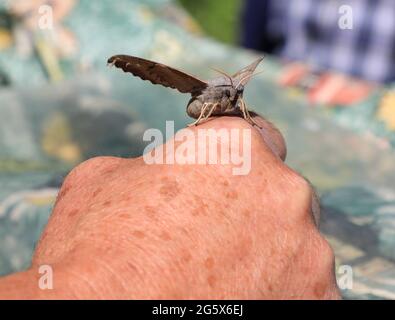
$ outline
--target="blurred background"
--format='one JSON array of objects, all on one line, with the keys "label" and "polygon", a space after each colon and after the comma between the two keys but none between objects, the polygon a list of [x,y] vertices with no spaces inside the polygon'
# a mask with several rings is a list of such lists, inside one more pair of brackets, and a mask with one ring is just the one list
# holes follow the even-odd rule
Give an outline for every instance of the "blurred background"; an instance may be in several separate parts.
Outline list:
[{"label": "blurred background", "polygon": [[250,108],[265,116],[283,131],[288,147],[288,164],[305,176],[318,188],[324,213],[320,228],[335,250],[338,278],[342,277],[340,265],[352,266],[353,288],[341,292],[348,299],[395,299],[395,2],[391,0],[275,0],[200,0],[0,0],[0,276],[28,267],[34,247],[46,223],[61,183],[72,167],[93,156],[107,155],[129,157],[141,155],[146,144],[141,139],[146,128],[165,129],[165,120],[174,120],[178,130],[190,122],[185,111],[189,96],[146,82],[106,65],[107,58],[116,54],[129,54],[161,62],[180,69],[204,79],[217,76],[211,67],[233,73],[265,53],[265,59],[257,71],[264,71],[247,84],[245,99]]}]

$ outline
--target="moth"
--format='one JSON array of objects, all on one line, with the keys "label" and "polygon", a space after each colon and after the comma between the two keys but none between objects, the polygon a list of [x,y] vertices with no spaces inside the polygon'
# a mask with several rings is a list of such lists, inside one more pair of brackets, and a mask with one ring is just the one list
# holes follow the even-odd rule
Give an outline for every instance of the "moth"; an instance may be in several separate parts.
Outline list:
[{"label": "moth", "polygon": [[229,115],[236,115],[241,116],[251,124],[260,127],[251,116],[249,111],[243,99],[243,94],[245,86],[253,75],[256,68],[264,58],[260,58],[231,76],[222,71],[216,70],[222,76],[207,81],[203,81],[193,76],[171,67],[160,63],[133,56],[123,55],[115,55],[108,59],[108,64],[113,65],[142,79],[147,80],[154,84],[158,84],[175,89],[183,93],[190,93],[192,97],[189,101],[186,110],[188,115],[197,120],[190,125],[197,125],[212,116]]}]

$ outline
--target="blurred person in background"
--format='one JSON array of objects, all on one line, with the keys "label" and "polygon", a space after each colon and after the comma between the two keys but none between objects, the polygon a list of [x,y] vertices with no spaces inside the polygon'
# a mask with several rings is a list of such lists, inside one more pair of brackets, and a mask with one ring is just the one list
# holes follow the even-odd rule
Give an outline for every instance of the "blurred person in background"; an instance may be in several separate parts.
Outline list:
[{"label": "blurred person in background", "polygon": [[[288,60],[296,60],[306,62],[317,71],[329,69],[374,82],[388,83],[395,81],[395,0],[295,0],[246,0],[242,25],[241,43],[244,47],[277,55]],[[346,28],[340,24],[347,18]]]}]

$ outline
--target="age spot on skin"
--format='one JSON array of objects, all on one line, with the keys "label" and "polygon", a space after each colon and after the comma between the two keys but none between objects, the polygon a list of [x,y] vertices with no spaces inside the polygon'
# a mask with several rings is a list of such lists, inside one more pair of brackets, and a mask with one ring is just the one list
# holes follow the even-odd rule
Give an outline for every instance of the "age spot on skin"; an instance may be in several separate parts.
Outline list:
[{"label": "age spot on skin", "polygon": [[145,237],[145,233],[141,231],[137,230],[135,231],[133,231],[133,235],[137,238],[141,239]]},{"label": "age spot on skin", "polygon": [[160,234],[160,238],[165,241],[173,240],[172,239],[172,238],[169,233],[168,233],[165,231],[164,231]]},{"label": "age spot on skin", "polygon": [[69,212],[69,217],[72,217],[78,214],[79,210],[78,209],[74,209]]},{"label": "age spot on skin", "polygon": [[59,193],[58,194],[57,198],[57,202],[61,200],[69,191],[71,188],[71,186],[67,185],[66,186],[62,186],[62,187]]},{"label": "age spot on skin", "polygon": [[131,262],[127,262],[127,265],[129,269],[135,272],[137,272],[137,269],[135,265]]},{"label": "age spot on skin", "polygon": [[191,261],[192,257],[191,253],[187,250],[184,250],[181,254],[181,261],[185,263],[187,263]]},{"label": "age spot on skin", "polygon": [[234,190],[230,191],[226,193],[226,198],[231,199],[237,199],[238,197],[238,193]]},{"label": "age spot on skin", "polygon": [[243,261],[248,256],[250,252],[250,248],[252,247],[252,240],[248,238],[244,240],[240,239],[238,244],[235,249],[235,260]]},{"label": "age spot on skin", "polygon": [[212,269],[214,265],[214,259],[210,257],[206,259],[204,263],[204,264],[207,269]]},{"label": "age spot on skin", "polygon": [[318,283],[315,284],[314,289],[314,295],[318,298],[322,298],[324,296],[326,289],[326,285],[327,284],[318,282]]},{"label": "age spot on skin", "polygon": [[105,207],[106,207],[110,206],[112,202],[109,200],[108,200],[104,202],[103,205]]},{"label": "age spot on skin", "polygon": [[148,205],[147,204],[144,208],[144,210],[147,216],[152,219],[156,219],[157,217],[157,212],[155,208],[155,207]]},{"label": "age spot on skin", "polygon": [[211,275],[209,277],[208,275],[207,281],[210,287],[213,288],[215,286],[216,280],[215,276]]},{"label": "age spot on skin", "polygon": [[100,187],[98,188],[94,191],[92,195],[94,196],[92,197],[96,197],[102,190],[102,188]]},{"label": "age spot on skin", "polygon": [[159,190],[159,192],[167,201],[171,200],[177,196],[181,191],[181,188],[179,187],[179,183],[175,180],[166,177],[162,179],[162,185]]},{"label": "age spot on skin", "polygon": [[243,215],[247,217],[250,217],[251,215],[251,211],[247,209],[243,211]]},{"label": "age spot on skin", "polygon": [[131,216],[130,215],[126,213],[123,213],[119,215],[120,218],[125,219],[129,219]]},{"label": "age spot on skin", "polygon": [[196,216],[200,214],[204,214],[203,215],[207,214],[207,212],[209,208],[207,204],[202,200],[202,198],[196,195],[194,195],[194,200],[196,204],[196,212],[192,212],[192,214]]}]

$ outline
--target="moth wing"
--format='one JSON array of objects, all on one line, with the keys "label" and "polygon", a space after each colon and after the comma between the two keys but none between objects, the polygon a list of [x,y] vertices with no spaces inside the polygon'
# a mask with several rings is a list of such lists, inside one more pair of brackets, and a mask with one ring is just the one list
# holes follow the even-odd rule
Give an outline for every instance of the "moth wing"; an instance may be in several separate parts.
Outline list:
[{"label": "moth wing", "polygon": [[250,79],[251,76],[257,67],[264,58],[262,57],[240,70],[232,76],[233,83],[236,85],[240,84],[244,87]]},{"label": "moth wing", "polygon": [[154,84],[158,84],[178,90],[183,93],[190,93],[201,90],[207,87],[207,83],[183,72],[163,64],[133,56],[123,55],[115,55],[108,59],[108,63],[122,69],[124,72],[128,72],[144,80],[147,80]]}]

